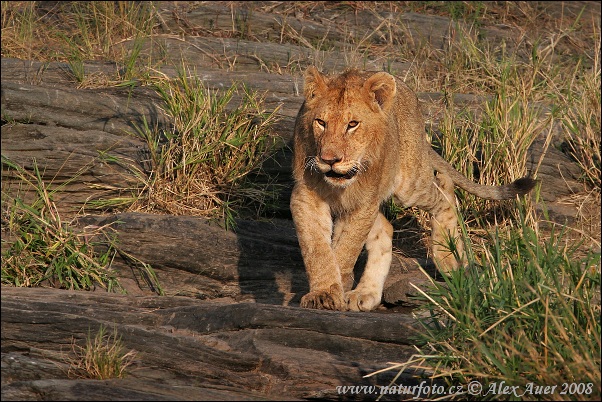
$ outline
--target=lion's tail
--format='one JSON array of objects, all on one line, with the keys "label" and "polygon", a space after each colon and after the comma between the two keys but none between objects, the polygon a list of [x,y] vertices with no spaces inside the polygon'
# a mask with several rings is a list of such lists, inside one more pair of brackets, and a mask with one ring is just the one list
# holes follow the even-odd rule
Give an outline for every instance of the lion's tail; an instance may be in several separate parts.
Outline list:
[{"label": "lion's tail", "polygon": [[455,169],[435,151],[431,149],[432,158],[435,169],[447,173],[456,185],[465,190],[482,198],[494,200],[514,199],[517,195],[521,196],[531,191],[537,183],[537,181],[529,177],[520,178],[511,183],[505,185],[497,186],[481,185],[473,182]]}]

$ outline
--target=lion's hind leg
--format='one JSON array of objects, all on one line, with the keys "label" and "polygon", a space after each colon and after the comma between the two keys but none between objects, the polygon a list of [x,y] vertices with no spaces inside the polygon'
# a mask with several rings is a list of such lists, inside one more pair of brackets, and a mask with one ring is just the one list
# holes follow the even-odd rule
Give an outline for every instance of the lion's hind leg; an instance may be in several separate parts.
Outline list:
[{"label": "lion's hind leg", "polygon": [[434,199],[437,201],[427,209],[431,213],[432,239],[431,237],[433,258],[438,268],[443,272],[449,272],[458,268],[464,259],[463,243],[459,232],[453,180],[445,173],[438,172],[435,179],[434,190],[436,193]]}]

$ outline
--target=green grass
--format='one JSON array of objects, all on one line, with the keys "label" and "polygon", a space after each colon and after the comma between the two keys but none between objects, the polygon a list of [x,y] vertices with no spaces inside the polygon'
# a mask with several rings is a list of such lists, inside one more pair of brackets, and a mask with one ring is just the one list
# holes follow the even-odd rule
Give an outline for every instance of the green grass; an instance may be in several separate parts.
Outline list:
[{"label": "green grass", "polygon": [[120,288],[114,272],[110,268],[110,263],[115,253],[114,247],[110,247],[103,253],[96,253],[86,238],[93,236],[97,233],[77,233],[72,227],[70,222],[63,222],[52,197],[58,189],[53,189],[43,182],[41,173],[35,163],[33,173],[28,172],[3,158],[2,163],[16,170],[23,184],[36,190],[36,195],[33,201],[27,202],[18,196],[11,196],[2,192],[3,215],[7,220],[6,229],[10,236],[6,246],[3,237],[2,266],[2,284],[21,287],[48,286],[68,289],[89,290],[99,286],[110,291]]},{"label": "green grass", "polygon": [[[528,150],[537,138],[542,139],[544,155],[548,147],[555,146],[560,148],[575,161],[582,171],[581,179],[590,192],[581,195],[582,202],[600,198],[600,118],[601,114],[600,87],[600,51],[585,51],[572,58],[556,53],[556,47],[561,39],[582,40],[581,31],[577,27],[582,23],[578,18],[558,33],[559,37],[541,37],[535,40],[494,46],[472,26],[456,26],[455,37],[445,49],[432,49],[428,44],[404,43],[410,39],[400,38],[400,51],[410,60],[414,60],[415,65],[407,76],[416,90],[442,92],[444,97],[440,111],[427,130],[434,147],[457,169],[475,182],[488,185],[504,184],[526,175],[537,178],[541,160],[527,162]],[[469,235],[475,237],[495,226],[518,223],[515,201],[494,202],[481,199],[458,189],[459,207],[468,227]],[[473,103],[455,104],[454,96],[472,93],[476,100],[482,99],[482,106],[476,107]],[[401,210],[405,214],[413,214],[424,227],[429,228],[427,215],[417,210]],[[588,38],[598,50],[600,46],[600,31],[594,25]],[[599,237],[593,232],[588,235],[595,239]],[[535,225],[533,214],[529,226]]]},{"label": "green grass", "polygon": [[449,16],[453,21],[462,21],[477,24],[481,21],[484,16],[484,3],[480,1],[413,1],[407,5],[415,12],[422,13],[432,13],[432,14]]},{"label": "green grass", "polygon": [[[269,184],[258,184],[254,179],[262,176],[260,166],[269,156],[275,141],[270,128],[276,117],[276,110],[267,113],[262,105],[263,98],[243,84],[235,84],[221,92],[211,92],[195,74],[183,66],[175,79],[150,78],[150,59],[142,61],[141,53],[143,40],[151,36],[157,14],[153,3],[125,2],[77,2],[53,5],[47,10],[41,2],[2,2],[2,56],[49,61],[66,61],[71,75],[79,87],[117,86],[134,85],[136,80],[154,87],[164,102],[164,109],[170,120],[166,129],[151,128],[145,123],[138,133],[147,140],[149,148],[149,166],[142,167],[101,152],[100,160],[126,165],[141,185],[123,191],[131,194],[106,200],[91,200],[88,207],[130,209],[164,213],[201,215],[222,218],[228,227],[234,226],[235,219],[242,210],[252,208],[259,211],[276,196],[276,189]],[[98,285],[113,291],[119,284],[109,265],[117,252],[130,263],[150,287],[159,294],[163,293],[152,267],[119,249],[104,231],[83,234],[76,231],[71,222],[63,222],[53,199],[54,192],[61,191],[45,183],[36,167],[33,174],[3,159],[3,164],[14,170],[23,186],[38,195],[32,203],[3,189],[3,216],[7,217],[10,240],[3,244],[2,283],[17,286],[53,286],[71,289],[91,289]],[[114,61],[117,67],[115,74],[109,77],[88,74],[85,64],[87,60]],[[102,236],[107,251],[98,255],[89,239]]]},{"label": "green grass", "polygon": [[[34,160],[32,173],[2,156],[3,170],[13,170],[19,179],[20,189],[14,193],[8,186],[2,188],[2,210],[3,230],[6,234],[2,240],[1,284],[22,287],[33,287],[42,286],[76,290],[93,290],[98,287],[111,291],[123,291],[115,272],[111,267],[113,260],[118,253],[136,265],[135,271],[139,273],[150,287],[159,294],[164,294],[155,273],[150,265],[136,259],[119,248],[115,239],[111,237],[108,227],[78,229],[75,223],[77,217],[64,221],[53,199],[62,190],[62,186],[53,186],[42,179],[43,175]],[[33,198],[24,199],[25,194],[33,194]]]},{"label": "green grass", "polygon": [[[489,384],[504,381],[525,391],[531,382],[537,385],[558,385],[557,392],[549,395],[530,396],[526,399],[549,400],[595,400],[600,398],[601,377],[600,266],[600,253],[591,252],[585,255],[578,252],[579,245],[567,239],[564,229],[554,230],[546,237],[526,223],[526,214],[523,209],[521,223],[495,231],[490,238],[475,246],[465,234],[464,240],[468,258],[467,268],[452,273],[444,278],[444,282],[433,282],[428,289],[420,290],[416,300],[420,306],[415,315],[422,327],[416,331],[416,342],[419,352],[406,362],[394,365],[388,369],[423,369],[430,373],[429,377],[446,381],[450,385],[465,386],[476,379],[487,389]],[[589,391],[578,394],[561,394],[563,383],[583,383]],[[489,395],[489,399],[500,400],[513,399],[512,395]],[[457,396],[463,400],[467,394]]]}]

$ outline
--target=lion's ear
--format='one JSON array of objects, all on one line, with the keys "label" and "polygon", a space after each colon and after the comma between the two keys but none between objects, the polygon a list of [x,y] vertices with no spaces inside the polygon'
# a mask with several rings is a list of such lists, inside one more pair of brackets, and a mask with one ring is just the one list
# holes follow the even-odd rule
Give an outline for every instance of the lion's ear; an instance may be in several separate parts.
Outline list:
[{"label": "lion's ear", "polygon": [[396,94],[396,82],[393,76],[385,72],[378,72],[369,77],[364,84],[364,89],[369,92],[374,99],[382,109],[388,109],[392,102]]},{"label": "lion's ear", "polygon": [[314,98],[318,94],[326,90],[327,86],[324,75],[318,71],[317,67],[311,66],[306,69],[304,76],[305,80],[304,89],[304,95],[307,100]]}]

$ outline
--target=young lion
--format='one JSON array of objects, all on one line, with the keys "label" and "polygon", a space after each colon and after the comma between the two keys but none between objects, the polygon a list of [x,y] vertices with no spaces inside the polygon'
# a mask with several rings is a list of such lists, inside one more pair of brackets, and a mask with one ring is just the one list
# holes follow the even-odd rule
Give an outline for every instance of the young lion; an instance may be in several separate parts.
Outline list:
[{"label": "young lion", "polygon": [[[295,183],[290,204],[311,290],[301,299],[301,307],[340,310],[371,310],[380,304],[384,282],[389,270],[392,256],[392,226],[379,211],[381,203],[393,196],[397,202],[407,207],[415,206],[430,212],[432,225],[432,253],[438,268],[446,272],[460,265],[447,246],[449,239],[458,237],[454,185],[483,198],[499,200],[526,194],[534,187],[536,181],[524,177],[504,186],[483,186],[468,180],[437,154],[426,140],[425,126],[416,95],[400,80],[385,72],[370,73],[351,70],[336,76],[324,76],[314,67],[309,67],[305,74],[304,102],[295,122],[293,172]],[[364,244],[368,253],[368,260],[359,284],[352,291],[354,266]],[[461,242],[456,242],[456,250],[462,256]]]}]

